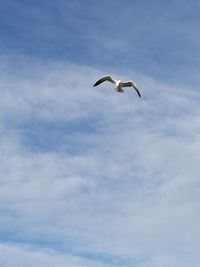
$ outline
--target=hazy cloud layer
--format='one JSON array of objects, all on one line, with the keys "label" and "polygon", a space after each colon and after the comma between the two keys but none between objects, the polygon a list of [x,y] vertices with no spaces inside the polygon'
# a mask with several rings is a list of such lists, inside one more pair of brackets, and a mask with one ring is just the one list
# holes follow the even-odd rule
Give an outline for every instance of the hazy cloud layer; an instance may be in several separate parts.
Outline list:
[{"label": "hazy cloud layer", "polygon": [[[121,78],[135,77],[141,86],[142,99],[138,98],[134,91],[128,88],[125,94],[117,94],[109,83],[93,89],[93,82],[103,74],[100,70],[88,66],[50,61],[41,61],[26,57],[5,58],[1,59],[1,78],[0,85],[1,95],[0,114],[1,118],[0,133],[1,164],[0,179],[0,234],[1,238],[0,255],[0,264],[6,267],[19,266],[81,266],[136,266],[145,267],[198,265],[199,259],[198,253],[199,241],[199,171],[199,137],[200,131],[199,96],[196,88],[184,88],[160,83],[135,71],[128,73]],[[106,69],[112,73],[114,69]]]}]

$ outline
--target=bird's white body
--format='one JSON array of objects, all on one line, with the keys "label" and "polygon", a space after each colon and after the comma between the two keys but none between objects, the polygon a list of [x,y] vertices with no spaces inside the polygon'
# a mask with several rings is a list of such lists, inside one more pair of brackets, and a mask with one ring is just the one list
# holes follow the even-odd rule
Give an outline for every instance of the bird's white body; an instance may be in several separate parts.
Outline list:
[{"label": "bird's white body", "polygon": [[139,97],[141,97],[140,93],[135,83],[132,81],[121,82],[121,80],[116,80],[111,77],[112,76],[106,75],[108,76],[105,76],[99,79],[94,85],[95,86],[99,85],[100,84],[105,81],[108,81],[114,84],[115,84],[115,88],[116,92],[124,93],[123,92],[125,91],[121,88],[124,87],[133,87],[137,93]]},{"label": "bird's white body", "polygon": [[121,80],[117,80],[115,83],[116,86],[115,89],[117,92],[123,92],[121,84]]}]

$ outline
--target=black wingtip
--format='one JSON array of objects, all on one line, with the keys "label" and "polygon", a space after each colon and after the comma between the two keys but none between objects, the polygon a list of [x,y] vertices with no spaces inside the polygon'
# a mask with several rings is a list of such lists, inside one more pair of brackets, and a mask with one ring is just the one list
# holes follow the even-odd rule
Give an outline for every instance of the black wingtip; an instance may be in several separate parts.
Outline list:
[{"label": "black wingtip", "polygon": [[97,86],[101,83],[99,79],[93,86],[93,87]]},{"label": "black wingtip", "polygon": [[138,89],[136,89],[136,91],[139,97],[141,98],[141,95]]},{"label": "black wingtip", "polygon": [[135,89],[139,97],[141,98],[141,96],[140,92],[136,87]]}]

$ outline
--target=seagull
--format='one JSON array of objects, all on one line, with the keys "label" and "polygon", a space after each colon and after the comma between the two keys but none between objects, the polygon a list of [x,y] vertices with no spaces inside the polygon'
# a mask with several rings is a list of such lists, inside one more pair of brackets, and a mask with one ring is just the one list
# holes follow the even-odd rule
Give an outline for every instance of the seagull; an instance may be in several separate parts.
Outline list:
[{"label": "seagull", "polygon": [[110,75],[106,75],[108,76],[105,76],[99,79],[93,86],[93,87],[97,86],[105,81],[108,81],[114,84],[115,84],[115,90],[118,92],[122,93],[125,91],[121,88],[124,87],[133,87],[137,93],[140,98],[141,96],[141,95],[138,89],[136,84],[132,81],[129,81],[121,82],[121,80],[117,80],[113,79]]}]

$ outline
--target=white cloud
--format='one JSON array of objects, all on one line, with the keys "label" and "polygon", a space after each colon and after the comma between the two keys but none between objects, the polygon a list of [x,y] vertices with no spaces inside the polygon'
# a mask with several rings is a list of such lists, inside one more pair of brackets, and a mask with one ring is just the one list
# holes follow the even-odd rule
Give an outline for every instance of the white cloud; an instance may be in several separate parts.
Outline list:
[{"label": "white cloud", "polygon": [[[117,259],[123,266],[180,266],[197,265],[198,261],[199,232],[198,228],[200,218],[198,210],[199,196],[198,190],[199,156],[199,100],[196,92],[160,84],[138,73],[137,77],[141,82],[142,100],[135,93],[127,90],[126,94],[116,94],[109,84],[93,88],[93,82],[103,73],[86,66],[78,66],[67,63],[36,62],[19,58],[11,73],[11,64],[6,60],[7,66],[2,74],[1,87],[1,101],[0,112],[2,121],[0,131],[1,164],[0,179],[0,225],[2,240],[10,241],[12,244],[1,244],[2,266],[11,267],[16,262],[21,266],[52,266],[63,266],[70,262],[71,266],[105,266],[117,264],[110,259]],[[43,135],[46,140],[47,147],[46,151],[38,145],[37,151],[32,150],[33,140],[26,134],[34,130],[37,132],[37,123],[57,126],[61,124],[63,128],[60,137],[55,133],[53,140],[48,139],[53,128],[45,128],[47,132],[38,132],[36,139]],[[61,253],[64,248],[74,255],[80,255],[77,261]],[[54,149],[50,143],[62,137],[64,141]],[[84,254],[94,258],[93,263],[87,263]],[[70,130],[68,125],[71,121],[77,126]],[[24,246],[14,244],[14,242],[28,244]],[[69,146],[74,147],[74,151],[68,151]],[[18,65],[24,66],[20,72]],[[52,251],[49,256],[46,248]],[[37,249],[33,251],[33,243]],[[25,136],[29,141],[24,142]],[[30,246],[30,251],[26,246]],[[85,125],[80,124],[84,121]]]}]

